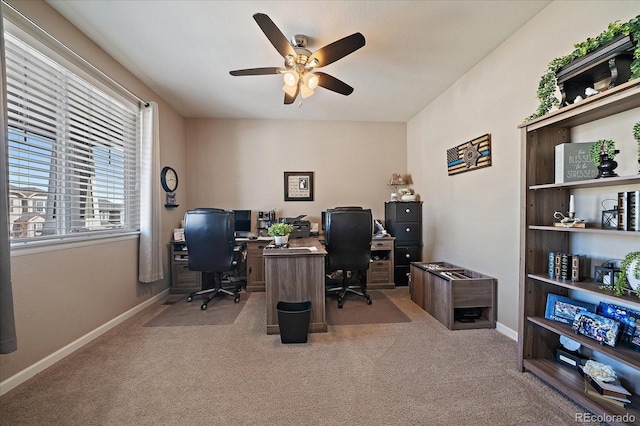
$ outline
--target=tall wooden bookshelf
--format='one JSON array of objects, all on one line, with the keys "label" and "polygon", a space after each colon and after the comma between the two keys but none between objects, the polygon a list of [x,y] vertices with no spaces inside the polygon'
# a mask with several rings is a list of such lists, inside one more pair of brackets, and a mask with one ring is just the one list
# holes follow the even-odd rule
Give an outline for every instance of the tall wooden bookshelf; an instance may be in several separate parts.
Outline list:
[{"label": "tall wooden bookshelf", "polygon": [[[571,252],[572,240],[582,233],[589,233],[603,242],[613,238],[639,239],[639,232],[607,230],[596,228],[558,228],[553,226],[553,212],[563,207],[565,212],[570,195],[583,188],[603,187],[613,192],[621,185],[640,185],[640,175],[588,180],[558,184],[554,183],[554,154],[556,145],[570,142],[570,129],[575,127],[640,107],[640,79],[636,79],[582,101],[521,125],[522,161],[521,187],[520,284],[518,370],[531,372],[594,414],[614,417],[611,423],[616,424],[617,415],[631,414],[640,421],[640,398],[636,395],[626,407],[618,407],[585,394],[583,377],[577,372],[555,361],[555,350],[559,345],[560,335],[580,342],[585,348],[608,357],[636,371],[640,371],[640,353],[624,346],[610,347],[601,345],[594,340],[574,334],[572,327],[544,319],[547,294],[551,293],[578,298],[582,295],[614,304],[623,304],[640,311],[639,299],[633,295],[616,297],[610,291],[602,290],[592,281],[572,282],[549,278],[547,272],[548,252],[559,250]],[[605,257],[607,253],[589,253],[593,256],[598,255]]]}]

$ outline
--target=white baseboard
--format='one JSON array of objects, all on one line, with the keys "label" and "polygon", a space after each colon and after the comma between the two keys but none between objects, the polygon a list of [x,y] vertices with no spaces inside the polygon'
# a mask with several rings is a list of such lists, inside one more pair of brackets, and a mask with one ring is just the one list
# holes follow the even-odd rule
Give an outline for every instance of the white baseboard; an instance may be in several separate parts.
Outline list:
[{"label": "white baseboard", "polygon": [[515,341],[518,341],[518,335],[517,331],[511,329],[499,322],[496,322],[496,330],[502,334],[510,338]]},{"label": "white baseboard", "polygon": [[3,395],[34,376],[62,359],[129,318],[168,295],[170,289],[167,289],[158,294],[111,320],[83,336],[32,365],[0,383],[0,396]]}]

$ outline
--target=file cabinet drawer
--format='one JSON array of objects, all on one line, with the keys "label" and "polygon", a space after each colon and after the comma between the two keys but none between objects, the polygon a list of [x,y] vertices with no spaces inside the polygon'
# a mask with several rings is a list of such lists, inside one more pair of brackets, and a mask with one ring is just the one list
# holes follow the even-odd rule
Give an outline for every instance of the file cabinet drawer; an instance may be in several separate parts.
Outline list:
[{"label": "file cabinet drawer", "polygon": [[396,240],[396,244],[409,243],[417,243],[421,241],[421,229],[420,222],[403,222],[396,224],[395,234]]},{"label": "file cabinet drawer", "polygon": [[417,222],[421,220],[421,206],[420,202],[396,202],[394,203],[388,203],[389,205],[385,213],[387,219],[391,219],[395,222]]},{"label": "file cabinet drawer", "polygon": [[369,269],[367,277],[367,284],[382,283],[387,283],[391,282],[391,273],[392,263],[387,260],[385,261],[375,261],[371,263]]},{"label": "file cabinet drawer", "polygon": [[421,246],[396,246],[395,253],[395,262],[397,266],[408,266],[412,262],[419,261],[421,256]]}]

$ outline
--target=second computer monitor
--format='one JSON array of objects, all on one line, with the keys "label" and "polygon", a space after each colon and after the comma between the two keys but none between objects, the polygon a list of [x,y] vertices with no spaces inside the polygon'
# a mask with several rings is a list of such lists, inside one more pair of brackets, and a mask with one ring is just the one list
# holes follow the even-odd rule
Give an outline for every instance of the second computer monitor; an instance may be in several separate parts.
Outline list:
[{"label": "second computer monitor", "polygon": [[234,223],[236,232],[247,233],[251,231],[251,210],[234,210],[235,221]]}]

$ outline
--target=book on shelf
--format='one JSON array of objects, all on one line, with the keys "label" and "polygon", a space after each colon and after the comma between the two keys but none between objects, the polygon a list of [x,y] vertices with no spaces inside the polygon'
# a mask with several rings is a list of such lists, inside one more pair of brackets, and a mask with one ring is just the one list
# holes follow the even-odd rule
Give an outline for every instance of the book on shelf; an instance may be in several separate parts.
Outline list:
[{"label": "book on shelf", "polygon": [[555,253],[554,258],[554,278],[559,278],[561,274],[560,268],[561,262],[561,257],[562,257],[561,253]]},{"label": "book on shelf", "polygon": [[590,266],[590,260],[584,255],[555,252],[548,252],[548,277],[553,278],[575,281],[582,281],[589,276]]},{"label": "book on shelf", "polygon": [[606,382],[590,377],[589,380],[590,385],[601,395],[613,398],[626,399],[629,403],[628,397],[630,397],[631,393],[621,385],[619,381],[610,382]]},{"label": "book on shelf", "polygon": [[628,200],[628,192],[618,192],[618,200],[617,204],[618,210],[618,221],[617,230],[628,230],[627,204]]},{"label": "book on shelf", "polygon": [[589,395],[597,399],[623,408],[627,405],[625,404],[631,403],[630,399],[625,398],[621,398],[613,397],[602,395],[589,383],[589,380],[585,379],[585,394]]},{"label": "book on shelf", "polygon": [[627,226],[628,230],[633,231],[640,231],[640,190],[636,190],[632,191],[627,191]]},{"label": "book on shelf", "polygon": [[572,256],[571,273],[571,281],[582,281],[589,276],[590,268],[590,263],[588,258],[584,255],[576,255],[578,254]]},{"label": "book on shelf", "polygon": [[565,253],[561,253],[561,259],[560,276],[559,278],[566,280],[566,279],[570,279],[571,275],[571,267],[573,256],[573,255]]}]

